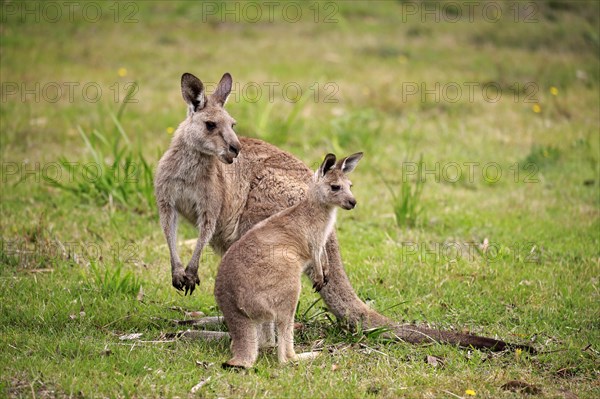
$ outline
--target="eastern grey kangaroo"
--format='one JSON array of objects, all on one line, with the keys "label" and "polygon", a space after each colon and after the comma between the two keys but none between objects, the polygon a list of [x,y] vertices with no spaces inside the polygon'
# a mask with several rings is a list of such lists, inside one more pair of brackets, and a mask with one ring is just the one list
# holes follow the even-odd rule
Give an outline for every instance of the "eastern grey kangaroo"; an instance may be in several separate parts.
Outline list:
[{"label": "eastern grey kangaroo", "polygon": [[[207,243],[221,255],[249,229],[266,218],[301,201],[305,196],[313,174],[306,165],[292,155],[262,141],[249,138],[238,138],[233,129],[235,121],[224,108],[232,86],[232,78],[228,73],[224,74],[213,94],[207,97],[202,82],[192,74],[184,73],[181,80],[182,95],[188,106],[187,117],[177,128],[170,146],[159,162],[155,178],[155,192],[161,224],[169,247],[173,287],[191,294],[199,283],[197,272],[202,251]],[[331,233],[326,245],[327,255],[328,283],[320,292],[329,310],[350,328],[388,327],[390,336],[413,343],[439,341],[467,346],[485,347],[500,351],[508,345],[504,342],[488,338],[431,329],[418,326],[397,324],[368,307],[356,295],[344,270],[335,232]],[[178,213],[198,228],[198,239],[191,259],[184,270],[177,251],[177,223]],[[313,267],[305,271],[313,279]]]},{"label": "eastern grey kangaroo", "polygon": [[278,335],[278,358],[280,363],[297,360],[293,345],[294,316],[301,289],[301,276],[303,271],[312,265],[313,271],[314,288],[319,292],[326,282],[327,262],[323,262],[326,241],[333,229],[337,206],[347,210],[355,208],[356,202],[350,190],[351,184],[346,174],[352,172],[363,153],[356,153],[337,162],[334,154],[328,154],[314,176],[314,181],[310,184],[305,198],[294,205],[258,223],[233,244],[225,254],[219,267],[215,285],[215,297],[225,319],[231,338],[231,350],[234,356],[222,366],[227,367],[251,367],[257,359],[259,344],[259,329],[265,323],[275,323]]}]

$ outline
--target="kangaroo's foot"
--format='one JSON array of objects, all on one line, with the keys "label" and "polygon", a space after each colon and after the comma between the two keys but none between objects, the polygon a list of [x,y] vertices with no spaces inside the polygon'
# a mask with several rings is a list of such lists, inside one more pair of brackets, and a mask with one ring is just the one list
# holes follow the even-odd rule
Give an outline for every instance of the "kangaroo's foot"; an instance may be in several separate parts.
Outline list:
[{"label": "kangaroo's foot", "polygon": [[299,360],[297,355],[296,353],[292,351],[291,353],[278,353],[278,360],[280,364],[283,364],[291,362],[296,362]]},{"label": "kangaroo's foot", "polygon": [[241,359],[234,357],[226,362],[222,363],[222,368],[224,369],[243,370],[251,368],[253,364],[253,362]]},{"label": "kangaroo's foot", "polygon": [[232,365],[227,362],[223,362],[221,366],[223,370],[240,371],[247,370],[247,368],[242,366],[236,365]]},{"label": "kangaroo's foot", "polygon": [[286,356],[286,358],[282,360],[283,359],[278,360],[283,364],[288,363],[295,363],[299,360],[298,355],[294,353],[295,354]]}]

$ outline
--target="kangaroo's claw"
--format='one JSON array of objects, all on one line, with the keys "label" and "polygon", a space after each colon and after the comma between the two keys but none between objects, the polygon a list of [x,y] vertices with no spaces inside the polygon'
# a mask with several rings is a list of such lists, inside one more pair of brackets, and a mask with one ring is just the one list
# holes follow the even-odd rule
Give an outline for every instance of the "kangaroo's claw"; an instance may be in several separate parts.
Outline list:
[{"label": "kangaroo's claw", "polygon": [[200,284],[200,281],[196,271],[192,271],[186,270],[185,275],[184,283],[183,284],[185,287],[185,294],[183,295],[188,295],[189,292],[190,297],[194,291],[196,287],[196,286]]},{"label": "kangaroo's claw", "polygon": [[225,362],[221,365],[223,370],[230,370],[239,372],[242,371],[247,370],[247,367],[245,367],[241,365],[233,365],[226,362]]},{"label": "kangaroo's claw", "polygon": [[314,282],[313,284],[313,288],[315,291],[316,292],[320,292],[323,287],[324,283],[321,281],[317,282]]}]

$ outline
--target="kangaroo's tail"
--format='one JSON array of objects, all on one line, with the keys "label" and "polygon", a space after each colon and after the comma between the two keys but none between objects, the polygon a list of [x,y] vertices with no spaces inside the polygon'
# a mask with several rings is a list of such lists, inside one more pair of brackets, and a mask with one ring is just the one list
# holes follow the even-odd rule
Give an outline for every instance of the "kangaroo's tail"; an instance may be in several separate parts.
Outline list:
[{"label": "kangaroo's tail", "polygon": [[343,267],[335,234],[333,234],[327,244],[327,248],[329,263],[328,284],[320,291],[321,295],[330,311],[341,321],[354,329],[363,328],[369,329],[374,328],[382,328],[386,330],[386,336],[411,343],[418,344],[437,342],[469,347],[499,351],[507,349],[521,349],[535,354],[535,349],[527,345],[510,344],[500,340],[449,331],[444,331],[415,325],[399,324],[372,309],[359,299],[351,285]]},{"label": "kangaroo's tail", "polygon": [[491,338],[469,334],[433,329],[425,327],[413,325],[401,324],[403,325],[393,325],[389,326],[388,336],[407,342],[417,344],[421,344],[433,342],[437,342],[481,349],[488,349],[494,351],[501,351],[509,349],[520,349],[535,354],[536,350],[532,347],[528,345],[514,344]]}]

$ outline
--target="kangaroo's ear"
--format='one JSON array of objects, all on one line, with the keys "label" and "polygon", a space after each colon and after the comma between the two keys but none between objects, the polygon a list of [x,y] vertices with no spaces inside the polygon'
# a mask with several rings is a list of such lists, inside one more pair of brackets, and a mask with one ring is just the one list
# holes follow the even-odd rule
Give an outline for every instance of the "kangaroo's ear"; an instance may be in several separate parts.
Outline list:
[{"label": "kangaroo's ear", "polygon": [[204,86],[202,82],[195,76],[189,73],[183,73],[181,80],[181,89],[183,98],[188,105],[188,116],[193,113],[204,108],[206,101]]},{"label": "kangaroo's ear", "polygon": [[217,102],[223,106],[226,102],[231,91],[232,87],[232,78],[229,73],[225,73],[222,77],[215,92],[211,95]]},{"label": "kangaroo's ear", "polygon": [[328,171],[334,167],[336,160],[336,156],[330,153],[325,156],[324,160],[319,168],[317,172],[319,178],[324,176]]},{"label": "kangaroo's ear", "polygon": [[358,153],[353,154],[343,159],[338,162],[339,167],[343,173],[347,174],[353,171],[361,158],[363,157],[363,153],[362,152],[358,152]]}]

